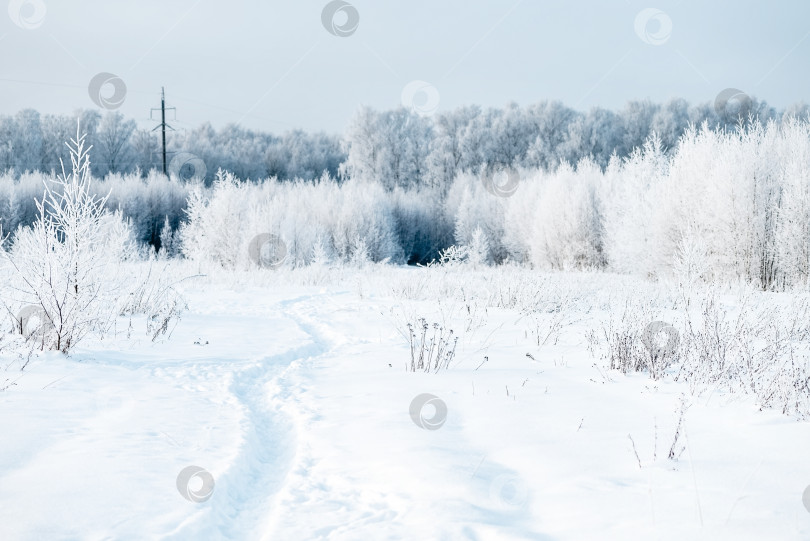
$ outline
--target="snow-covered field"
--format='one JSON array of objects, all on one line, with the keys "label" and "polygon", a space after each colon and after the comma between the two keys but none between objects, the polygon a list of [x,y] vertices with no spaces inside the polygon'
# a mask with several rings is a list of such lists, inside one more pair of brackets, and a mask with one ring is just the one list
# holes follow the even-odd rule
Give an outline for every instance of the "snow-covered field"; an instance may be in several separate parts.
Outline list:
[{"label": "snow-covered field", "polygon": [[[709,388],[696,389],[688,383],[608,370],[598,348],[589,347],[588,332],[599,327],[602,299],[621,291],[647,292],[658,287],[608,275],[548,278],[574,291],[588,283],[589,307],[572,301],[567,313],[540,321],[492,299],[510,292],[511,285],[493,283],[495,269],[466,289],[464,271],[438,278],[437,270],[375,266],[359,271],[324,271],[301,278],[268,272],[260,279],[223,274],[182,282],[188,308],[170,333],[154,342],[136,324],[113,340],[87,339],[66,357],[54,351],[38,355],[22,373],[15,358],[6,358],[0,379],[14,383],[0,394],[0,540],[77,539],[415,539],[674,539],[810,539],[810,515],[801,498],[810,481],[810,426],[793,415],[758,406],[754,396]],[[411,359],[406,326],[421,319],[451,329],[459,340],[448,368],[429,372],[405,370]]]}]

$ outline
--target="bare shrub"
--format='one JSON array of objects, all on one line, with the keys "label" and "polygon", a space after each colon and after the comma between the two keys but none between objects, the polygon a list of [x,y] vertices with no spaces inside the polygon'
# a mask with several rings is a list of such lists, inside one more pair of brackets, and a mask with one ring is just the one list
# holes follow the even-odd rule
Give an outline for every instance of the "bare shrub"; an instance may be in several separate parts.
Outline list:
[{"label": "bare shrub", "polygon": [[416,322],[407,324],[411,358],[410,365],[406,368],[412,372],[420,371],[429,372],[437,372],[442,368],[447,369],[455,354],[458,338],[451,329],[447,329],[438,323],[429,324],[425,318],[419,318]]},{"label": "bare shrub", "polygon": [[652,379],[660,379],[678,356],[678,351],[663,351],[650,340],[658,340],[658,336],[649,337],[651,324],[659,322],[655,316],[658,310],[652,300],[641,301],[632,299],[626,299],[618,315],[611,312],[606,322],[601,325],[601,336],[590,335],[589,341],[592,351],[597,340],[601,341],[605,358],[610,369],[626,373],[647,371]]},{"label": "bare shrub", "polygon": [[810,308],[807,298],[795,298],[787,303],[768,302],[763,296],[756,305],[750,297],[743,298],[734,314],[731,307],[723,307],[716,294],[711,294],[702,299],[699,312],[688,319],[685,333],[682,363],[676,378],[690,383],[693,387],[707,385],[730,392],[749,394],[756,396],[761,407],[778,409],[785,413],[805,417],[810,415]]}]

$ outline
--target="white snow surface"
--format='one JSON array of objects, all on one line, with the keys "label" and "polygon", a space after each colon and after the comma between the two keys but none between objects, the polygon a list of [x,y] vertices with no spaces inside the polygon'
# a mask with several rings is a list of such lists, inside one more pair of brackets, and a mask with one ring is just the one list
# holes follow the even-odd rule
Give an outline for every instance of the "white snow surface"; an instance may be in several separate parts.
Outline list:
[{"label": "white snow surface", "polygon": [[[589,351],[576,324],[554,345],[538,346],[515,311],[489,308],[485,326],[462,335],[452,367],[437,373],[406,372],[411,352],[391,314],[404,305],[395,297],[361,291],[355,285],[230,287],[209,282],[185,287],[189,307],[169,337],[155,342],[134,333],[133,338],[84,342],[67,357],[53,352],[39,356],[22,372],[5,371],[15,384],[0,394],[0,540],[215,539],[266,540],[453,540],[810,539],[810,513],[802,504],[802,493],[810,483],[810,425],[772,410],[759,410],[750,397],[709,393],[692,396],[686,384],[606,371]],[[434,394],[447,405],[447,421],[437,430],[421,429],[408,414],[411,401],[422,393]],[[207,470],[216,481],[210,498],[200,503],[183,498],[175,484],[180,471],[191,464]],[[668,460],[682,392],[690,399],[679,460]],[[438,320],[436,302],[413,301],[405,309]]]}]

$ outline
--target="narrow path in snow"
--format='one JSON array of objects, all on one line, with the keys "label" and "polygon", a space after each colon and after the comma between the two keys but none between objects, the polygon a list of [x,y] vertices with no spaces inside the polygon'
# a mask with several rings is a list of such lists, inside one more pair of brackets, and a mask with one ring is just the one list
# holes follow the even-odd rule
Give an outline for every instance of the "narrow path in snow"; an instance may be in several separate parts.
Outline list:
[{"label": "narrow path in snow", "polygon": [[[527,508],[498,505],[491,497],[492,479],[510,480],[512,471],[490,458],[482,462],[485,452],[468,440],[459,425],[445,428],[440,435],[414,427],[407,410],[408,402],[379,398],[401,393],[403,374],[381,361],[390,355],[390,341],[374,340],[375,325],[380,324],[378,303],[367,300],[361,301],[348,295],[315,295],[283,303],[285,313],[321,347],[321,353],[295,364],[298,370],[288,372],[272,397],[298,426],[298,449],[277,498],[264,539],[432,538],[443,535],[477,537],[473,530],[451,522],[442,526],[435,520],[424,521],[424,516],[437,512],[434,505],[447,508],[450,516],[466,516],[473,522],[498,528],[502,539],[546,539],[535,531]],[[462,473],[444,471],[434,478],[407,457],[403,463],[401,447],[415,446],[426,461],[433,457],[440,463],[468,462],[470,468]],[[376,418],[379,414],[393,419],[396,425],[390,433]],[[374,373],[374,365],[390,370],[383,379],[366,381]],[[396,452],[376,452],[382,440]],[[445,501],[430,503],[437,494],[444,494]],[[430,449],[430,441],[439,441],[441,449]],[[312,521],[301,522],[301,517],[312,517]],[[364,411],[354,410],[359,403]],[[427,382],[436,378],[428,374]]]},{"label": "narrow path in snow", "polygon": [[[284,301],[280,304],[285,316],[295,321],[296,325],[310,336],[318,352],[308,356],[303,356],[286,371],[273,381],[273,385],[267,388],[270,393],[269,398],[278,410],[285,412],[303,438],[303,446],[300,438],[283,485],[275,496],[275,505],[269,510],[268,525],[261,539],[283,539],[287,534],[285,521],[290,519],[289,513],[293,509],[299,510],[322,496],[328,496],[327,506],[333,511],[336,507],[360,511],[365,506],[360,493],[345,494],[337,487],[330,485],[329,479],[320,477],[313,466],[316,459],[305,433],[320,416],[318,409],[325,405],[313,404],[309,391],[313,382],[311,378],[321,361],[333,359],[344,347],[358,343],[357,339],[333,330],[324,319],[321,309],[327,304],[331,310],[340,310],[339,306],[326,293]],[[319,524],[302,525],[310,537],[320,537]]]},{"label": "narrow path in snow", "polygon": [[239,335],[230,337],[237,344],[243,343],[248,336],[260,336],[279,319],[288,321],[290,327],[300,331],[294,345],[285,351],[238,363],[228,360],[209,368],[223,374],[230,373],[231,381],[228,391],[242,410],[238,451],[226,471],[216,479],[216,496],[211,498],[210,513],[174,533],[178,539],[209,534],[214,531],[226,539],[259,539],[269,530],[278,497],[298,453],[295,421],[285,410],[293,399],[294,391],[289,382],[292,374],[299,370],[303,361],[327,354],[332,345],[301,325],[293,315],[297,305],[309,301],[309,295],[298,298],[285,300],[266,308],[275,317],[272,321],[257,316],[253,325],[240,327]]}]

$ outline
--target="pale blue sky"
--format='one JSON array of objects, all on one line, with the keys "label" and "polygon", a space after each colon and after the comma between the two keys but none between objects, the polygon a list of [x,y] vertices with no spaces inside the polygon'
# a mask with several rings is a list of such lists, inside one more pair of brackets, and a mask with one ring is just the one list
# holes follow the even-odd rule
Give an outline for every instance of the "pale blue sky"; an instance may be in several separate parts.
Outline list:
[{"label": "pale blue sky", "polygon": [[[238,121],[250,128],[279,132],[292,128],[341,132],[360,104],[386,109],[400,105],[402,89],[414,79],[433,83],[440,96],[438,112],[465,104],[501,106],[511,100],[523,104],[554,98],[583,111],[595,105],[618,109],[629,99],[684,97],[692,102],[712,101],[723,88],[734,87],[780,108],[797,101],[810,101],[810,1],[682,1],[590,0],[571,1],[413,0],[351,0],[361,19],[355,33],[345,38],[330,35],[320,21],[325,0],[249,1],[183,0],[43,0],[47,11],[40,26],[30,30],[18,27],[7,12],[0,12],[0,114],[30,107],[48,113],[95,107],[86,90],[90,79],[99,72],[112,72],[127,82],[128,94],[119,111],[148,127],[149,108],[158,106],[160,85],[165,85],[169,102],[178,108],[176,128],[190,128],[209,120],[216,126]],[[650,6],[665,12],[673,26],[662,45],[645,44],[633,27],[637,14]],[[36,26],[33,7],[23,6],[23,17]],[[659,29],[655,20],[646,27],[654,38]]]}]

